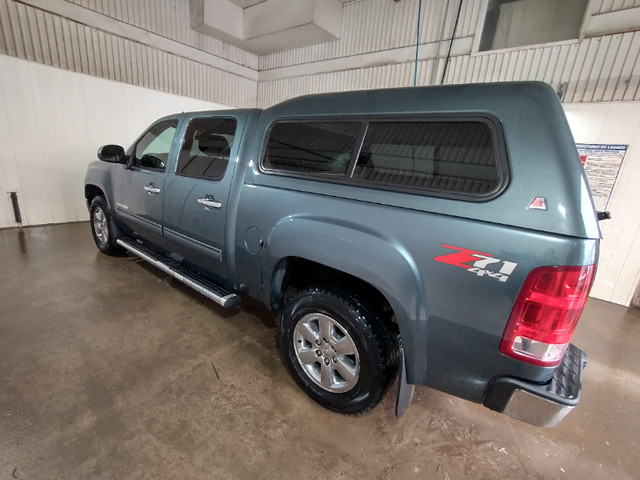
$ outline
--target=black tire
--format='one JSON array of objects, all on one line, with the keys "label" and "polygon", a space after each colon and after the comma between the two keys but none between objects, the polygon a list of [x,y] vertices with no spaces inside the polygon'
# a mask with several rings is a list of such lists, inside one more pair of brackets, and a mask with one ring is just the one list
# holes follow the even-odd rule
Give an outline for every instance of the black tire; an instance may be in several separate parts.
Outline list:
[{"label": "black tire", "polygon": [[378,312],[356,297],[337,289],[319,286],[302,289],[285,305],[279,330],[279,341],[285,362],[295,381],[314,401],[331,410],[345,414],[358,415],[373,409],[380,401],[397,373],[398,361],[398,347],[389,329]]},{"label": "black tire", "polygon": [[120,255],[124,250],[117,244],[117,240],[121,235],[121,233],[111,216],[108,204],[104,196],[97,196],[92,201],[90,205],[90,221],[91,229],[94,241],[99,250],[104,253],[110,255]]}]

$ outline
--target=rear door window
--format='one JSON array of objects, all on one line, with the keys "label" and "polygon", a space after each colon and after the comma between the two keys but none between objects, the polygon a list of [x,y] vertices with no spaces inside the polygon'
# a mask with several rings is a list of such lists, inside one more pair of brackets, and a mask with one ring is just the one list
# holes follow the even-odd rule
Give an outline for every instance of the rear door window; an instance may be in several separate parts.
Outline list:
[{"label": "rear door window", "polygon": [[225,174],[229,161],[232,147],[234,142],[237,122],[234,118],[211,117],[204,117],[191,120],[186,130],[178,161],[177,173],[181,175],[216,180],[221,179]]}]

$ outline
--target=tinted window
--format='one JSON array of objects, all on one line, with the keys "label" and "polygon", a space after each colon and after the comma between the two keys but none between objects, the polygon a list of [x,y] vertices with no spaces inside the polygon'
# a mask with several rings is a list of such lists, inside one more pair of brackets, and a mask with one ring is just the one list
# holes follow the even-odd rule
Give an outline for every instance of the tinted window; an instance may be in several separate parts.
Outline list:
[{"label": "tinted window", "polygon": [[358,179],[388,185],[478,195],[488,194],[496,190],[500,183],[500,179],[492,139],[491,129],[488,124],[481,122],[376,122],[369,125],[353,176]]},{"label": "tinted window", "polygon": [[346,122],[288,123],[282,122],[275,125],[271,131],[263,164],[266,169],[300,173],[345,175],[358,134],[361,128],[361,122]]},{"label": "tinted window", "polygon": [[178,123],[178,120],[170,120],[153,126],[145,133],[136,146],[134,155],[133,166],[141,168],[149,168],[153,169],[164,170]]},{"label": "tinted window", "polygon": [[177,173],[182,175],[214,179],[219,179],[223,177],[229,161],[231,149],[233,145],[236,128],[236,119],[211,117],[209,118],[198,118],[191,120],[186,131],[178,162]]}]

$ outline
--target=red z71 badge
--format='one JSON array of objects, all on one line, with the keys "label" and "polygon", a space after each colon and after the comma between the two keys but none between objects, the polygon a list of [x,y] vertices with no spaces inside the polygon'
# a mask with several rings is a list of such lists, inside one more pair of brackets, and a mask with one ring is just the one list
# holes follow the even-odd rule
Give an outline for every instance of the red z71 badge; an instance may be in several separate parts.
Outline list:
[{"label": "red z71 badge", "polygon": [[434,260],[443,263],[466,269],[480,277],[487,276],[505,282],[509,279],[509,275],[513,272],[518,263],[506,261],[496,258],[489,254],[454,246],[443,244],[442,247],[455,250],[455,252],[435,257]]}]

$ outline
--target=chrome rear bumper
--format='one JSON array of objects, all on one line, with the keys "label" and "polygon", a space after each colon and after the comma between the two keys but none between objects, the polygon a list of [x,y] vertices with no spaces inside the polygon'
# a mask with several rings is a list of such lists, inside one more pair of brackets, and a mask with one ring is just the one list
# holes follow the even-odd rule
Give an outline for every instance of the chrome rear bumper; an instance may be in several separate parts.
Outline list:
[{"label": "chrome rear bumper", "polygon": [[586,354],[573,345],[569,345],[561,363],[557,368],[552,379],[548,382],[541,385],[510,377],[497,377],[492,380],[485,394],[483,404],[487,407],[525,422],[542,427],[552,427],[556,425],[578,404],[580,397],[583,370],[587,362]]}]

